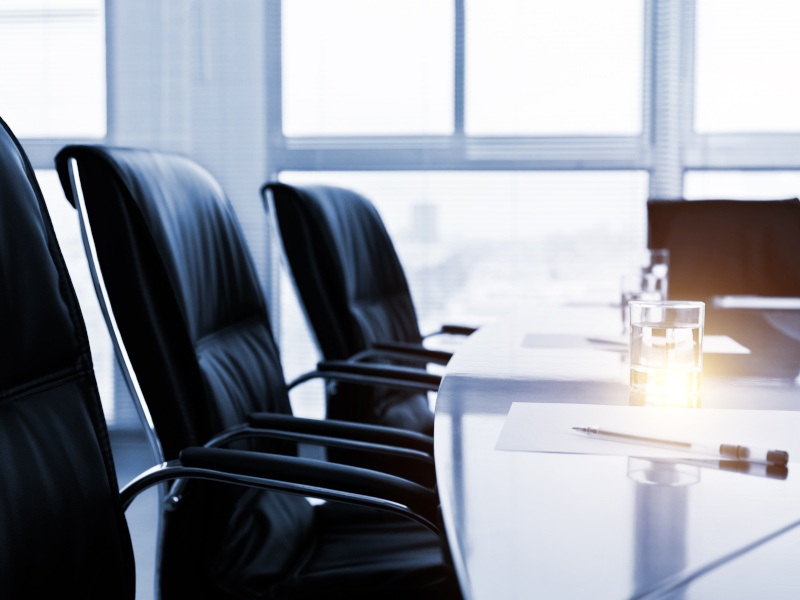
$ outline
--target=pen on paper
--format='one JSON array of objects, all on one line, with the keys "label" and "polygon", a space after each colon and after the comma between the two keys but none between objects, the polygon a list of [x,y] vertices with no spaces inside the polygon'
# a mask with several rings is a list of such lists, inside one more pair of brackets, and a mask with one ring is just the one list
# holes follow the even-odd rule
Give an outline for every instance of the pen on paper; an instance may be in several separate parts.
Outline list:
[{"label": "pen on paper", "polygon": [[620,432],[605,430],[596,426],[587,426],[583,427],[572,427],[573,430],[592,438],[624,443],[656,447],[667,449],[721,457],[742,461],[783,466],[788,463],[788,452],[781,450],[774,450],[734,444],[708,444],[671,440]]}]

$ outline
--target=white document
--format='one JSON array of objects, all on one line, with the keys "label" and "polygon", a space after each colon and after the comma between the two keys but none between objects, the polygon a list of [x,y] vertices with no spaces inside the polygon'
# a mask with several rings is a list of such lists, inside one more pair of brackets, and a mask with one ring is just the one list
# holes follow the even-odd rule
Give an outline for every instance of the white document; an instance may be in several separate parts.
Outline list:
[{"label": "white document", "polygon": [[[728,336],[722,335],[704,335],[703,340],[703,354],[750,354],[750,350]],[[629,340],[628,336],[620,335],[622,336],[610,336],[594,337],[588,338],[588,341],[600,345],[605,344],[618,346],[627,348],[629,344]]]},{"label": "white document", "polygon": [[800,310],[800,298],[794,297],[776,297],[739,295],[737,296],[717,296],[713,298],[714,306],[718,308],[745,309],[768,310],[792,310],[796,311]]},{"label": "white document", "polygon": [[555,403],[513,403],[507,416],[496,446],[496,450],[632,456],[650,458],[714,458],[706,455],[593,438],[574,431],[573,427],[595,427],[650,437],[710,445],[730,444],[788,451],[790,463],[800,460],[800,411],[743,410],[737,409],[702,409]]},{"label": "white document", "polygon": [[703,335],[703,353],[724,354],[750,354],[750,350],[744,346],[728,336],[722,335]]}]

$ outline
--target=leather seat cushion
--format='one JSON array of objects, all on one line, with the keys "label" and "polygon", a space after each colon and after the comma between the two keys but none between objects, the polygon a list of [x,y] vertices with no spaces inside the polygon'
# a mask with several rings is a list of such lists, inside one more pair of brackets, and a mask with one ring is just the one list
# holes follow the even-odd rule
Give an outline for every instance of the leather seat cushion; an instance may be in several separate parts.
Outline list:
[{"label": "leather seat cushion", "polygon": [[433,414],[429,406],[427,395],[422,393],[412,393],[400,391],[392,391],[380,398],[376,399],[377,422],[388,426],[420,432],[432,436],[434,423]]},{"label": "leather seat cushion", "polygon": [[426,394],[398,390],[385,387],[371,387],[341,383],[334,388],[328,387],[328,401],[326,417],[330,419],[352,421],[383,425],[416,431],[433,436],[433,415]]},{"label": "leather seat cushion", "polygon": [[433,534],[415,523],[388,513],[335,503],[327,503],[316,508],[317,545],[295,577],[278,587],[278,597],[295,598],[368,598],[373,599],[410,598],[452,598],[460,596],[451,586],[455,578],[443,559],[440,540]]}]

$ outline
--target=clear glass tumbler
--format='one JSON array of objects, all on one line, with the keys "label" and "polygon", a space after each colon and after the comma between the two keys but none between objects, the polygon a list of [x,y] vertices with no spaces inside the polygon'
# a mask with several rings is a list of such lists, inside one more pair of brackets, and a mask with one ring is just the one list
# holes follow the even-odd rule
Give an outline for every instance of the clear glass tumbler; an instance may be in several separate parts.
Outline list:
[{"label": "clear glass tumbler", "polygon": [[629,305],[630,315],[630,379],[631,391],[647,404],[661,404],[695,406],[699,402],[701,387],[702,361],[702,349],[705,307],[704,302],[688,301],[631,301]]},{"label": "clear glass tumbler", "polygon": [[644,268],[644,275],[646,282],[646,287],[648,290],[659,294],[662,300],[668,300],[669,251],[668,249],[649,249],[648,252],[647,262]]}]

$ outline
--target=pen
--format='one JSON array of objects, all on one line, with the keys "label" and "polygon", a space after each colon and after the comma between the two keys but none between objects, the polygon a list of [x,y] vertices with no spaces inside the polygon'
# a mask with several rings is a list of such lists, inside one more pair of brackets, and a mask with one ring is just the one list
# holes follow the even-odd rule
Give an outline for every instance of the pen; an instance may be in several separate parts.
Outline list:
[{"label": "pen", "polygon": [[788,464],[788,452],[780,450],[771,450],[732,444],[713,444],[713,445],[663,439],[601,429],[595,425],[586,427],[573,427],[572,429],[593,438],[625,443],[658,447],[667,449],[719,456],[740,461],[777,465],[782,466]]}]

